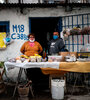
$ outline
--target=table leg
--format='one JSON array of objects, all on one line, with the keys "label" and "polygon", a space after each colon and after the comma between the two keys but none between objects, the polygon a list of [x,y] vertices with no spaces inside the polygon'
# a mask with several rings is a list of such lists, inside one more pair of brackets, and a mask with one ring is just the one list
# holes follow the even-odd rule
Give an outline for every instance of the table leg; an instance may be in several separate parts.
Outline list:
[{"label": "table leg", "polygon": [[76,75],[76,77],[73,88],[71,94],[72,96],[75,86],[76,86],[77,78],[78,80],[78,75]]},{"label": "table leg", "polygon": [[[30,84],[29,87],[32,97],[34,97],[33,91],[32,90],[32,86]],[[27,81],[29,81],[27,77],[27,72],[25,68],[24,70],[25,74],[27,79]]]},{"label": "table leg", "polygon": [[[88,91],[88,94],[90,92],[89,89],[88,84],[86,84],[86,87]],[[84,72],[84,78],[86,82],[86,76]],[[89,81],[89,80],[88,79],[88,81]]]},{"label": "table leg", "polygon": [[22,74],[23,68],[20,68],[19,71],[16,84],[15,87],[13,94],[13,98],[15,96],[16,90],[17,87],[20,80]]},{"label": "table leg", "polygon": [[[86,82],[86,78],[85,73],[78,73],[77,72],[76,77],[73,88],[71,94],[72,95],[74,91],[74,89],[76,85],[77,80],[80,74],[84,74],[84,79]],[[83,87],[86,87],[88,91],[89,94],[89,89],[87,85],[84,85],[84,84],[81,79],[82,84],[82,88]],[[77,86],[77,87],[81,87],[81,86]]]}]

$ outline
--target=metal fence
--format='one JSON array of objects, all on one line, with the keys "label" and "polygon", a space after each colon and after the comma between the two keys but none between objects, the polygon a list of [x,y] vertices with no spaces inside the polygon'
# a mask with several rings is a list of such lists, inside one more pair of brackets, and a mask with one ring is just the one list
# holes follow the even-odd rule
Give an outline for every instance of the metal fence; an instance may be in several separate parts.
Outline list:
[{"label": "metal fence", "polygon": [[[86,13],[88,14],[81,14],[75,15],[63,16],[62,19],[62,30],[69,28],[71,29],[75,27],[80,26],[81,29],[85,27],[90,26],[90,13]],[[68,40],[66,41],[65,42],[66,47],[69,51],[74,52],[74,51],[79,52],[82,46],[88,43],[90,43],[90,35],[86,34],[88,35],[70,35]]]},{"label": "metal fence", "polygon": [[[63,16],[62,19],[62,30],[69,28],[71,29],[78,26],[79,25],[81,29],[85,27],[90,26],[90,13],[86,13],[88,14],[81,14],[75,15]],[[66,48],[71,52],[79,52],[82,47],[83,46],[88,43],[90,43],[90,35],[86,34],[88,35],[70,35],[67,41],[65,41]],[[81,85],[83,82],[85,86],[86,85],[90,86],[90,78],[89,77],[90,73],[85,74],[79,73],[75,73],[71,72],[66,75],[67,79],[67,83],[74,84],[74,83],[76,79],[77,76],[77,84]]]}]

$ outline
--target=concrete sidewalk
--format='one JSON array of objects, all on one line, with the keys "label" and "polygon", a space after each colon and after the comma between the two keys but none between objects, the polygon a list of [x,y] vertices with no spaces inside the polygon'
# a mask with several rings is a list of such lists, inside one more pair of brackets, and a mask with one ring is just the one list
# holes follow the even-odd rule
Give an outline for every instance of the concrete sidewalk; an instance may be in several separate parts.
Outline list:
[{"label": "concrete sidewalk", "polygon": [[[5,92],[1,94],[0,95],[0,100],[53,100],[52,97],[51,92],[50,94],[50,89],[43,89],[39,88],[41,89],[37,88],[38,89],[34,90],[34,94],[35,96],[33,99],[30,92],[28,97],[22,97],[24,98],[19,97],[18,92],[16,92],[16,94],[14,98],[12,98],[13,90],[14,90],[14,86],[6,86],[6,94]],[[90,100],[90,92],[87,92],[87,89],[80,89],[82,88],[78,89],[74,89],[76,90],[74,91],[72,96],[71,94],[72,93],[70,93],[72,89],[72,87],[68,87],[69,91],[68,92],[64,94],[64,99],[62,100]]]}]

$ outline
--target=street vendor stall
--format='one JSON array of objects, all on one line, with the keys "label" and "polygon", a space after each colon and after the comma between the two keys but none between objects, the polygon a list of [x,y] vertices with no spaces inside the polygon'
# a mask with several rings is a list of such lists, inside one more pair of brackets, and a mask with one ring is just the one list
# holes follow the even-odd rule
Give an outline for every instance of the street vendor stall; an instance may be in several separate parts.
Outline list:
[{"label": "street vendor stall", "polygon": [[[33,67],[36,68],[36,67],[41,68],[42,71],[44,75],[45,74],[55,75],[56,74],[62,76],[66,73],[69,72],[74,72],[89,73],[90,71],[90,62],[81,62],[77,61],[75,62],[36,62],[32,63],[34,62],[24,63],[16,64],[18,63],[5,62],[5,66],[8,68],[12,67],[16,67],[20,68],[19,75],[18,74],[18,79],[19,79],[20,79],[22,72],[22,71],[20,70],[25,69]],[[20,81],[18,80],[16,80],[18,81]]]},{"label": "street vendor stall", "polygon": [[[30,59],[33,57],[29,58],[29,62],[25,62],[27,61],[27,58],[24,58],[24,62],[22,58],[23,57],[19,57],[19,61],[18,63],[18,59],[15,61],[10,60],[4,63],[6,70],[8,70],[13,67],[20,68],[17,79],[17,81],[15,89],[13,95],[14,97],[16,89],[21,77],[23,69],[26,75],[26,69],[31,68],[40,68],[43,74],[51,76],[48,78],[50,78],[49,85],[51,88],[51,82],[52,78],[62,78],[60,77],[64,78],[65,81],[65,74],[69,72],[74,72],[85,73],[89,73],[90,71],[90,63],[89,59],[85,60],[87,59],[83,60],[85,59],[81,60],[80,58],[77,62],[76,60],[76,56],[72,55],[74,54],[69,53],[68,57],[66,54],[65,57],[66,61],[61,61],[61,58],[64,58],[61,56],[48,56],[48,61],[44,62],[41,61],[41,57],[39,56],[34,56],[33,59]],[[37,61],[39,62],[36,62]],[[32,90],[31,91],[32,93]],[[32,94],[33,96],[33,93]]]}]

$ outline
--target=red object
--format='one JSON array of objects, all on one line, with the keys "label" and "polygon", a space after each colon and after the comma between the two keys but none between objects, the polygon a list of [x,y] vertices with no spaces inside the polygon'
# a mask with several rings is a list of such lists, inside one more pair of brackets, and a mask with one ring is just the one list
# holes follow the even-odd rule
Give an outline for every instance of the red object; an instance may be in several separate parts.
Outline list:
[{"label": "red object", "polygon": [[29,42],[30,46],[33,47],[35,45],[34,42]]}]

